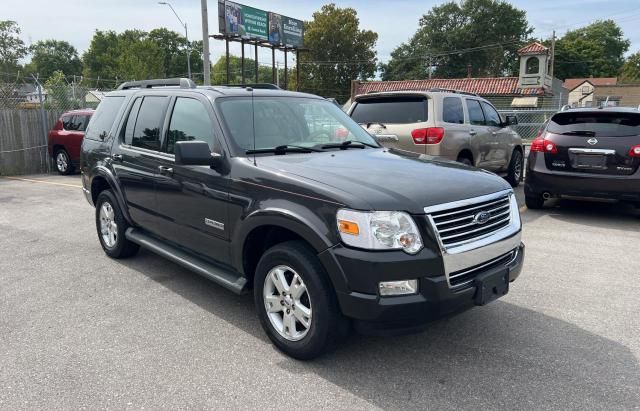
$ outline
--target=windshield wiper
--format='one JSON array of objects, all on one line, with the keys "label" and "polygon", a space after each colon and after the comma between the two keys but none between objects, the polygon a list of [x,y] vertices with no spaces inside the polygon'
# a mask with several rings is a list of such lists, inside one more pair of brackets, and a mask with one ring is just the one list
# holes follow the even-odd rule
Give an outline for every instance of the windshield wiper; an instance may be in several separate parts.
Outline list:
[{"label": "windshield wiper", "polygon": [[246,154],[275,153],[273,154],[285,154],[288,152],[309,153],[312,152],[321,152],[322,150],[316,148],[293,145],[281,145],[270,148],[264,148],[247,150]]},{"label": "windshield wiper", "polygon": [[360,141],[347,140],[340,143],[332,143],[320,145],[322,149],[335,148],[345,149],[352,148],[364,148],[365,146],[375,148],[379,148],[379,146],[372,144]]},{"label": "windshield wiper", "polygon": [[571,131],[563,132],[562,135],[579,135],[590,136],[594,136],[597,134],[593,131],[589,130],[573,130]]}]

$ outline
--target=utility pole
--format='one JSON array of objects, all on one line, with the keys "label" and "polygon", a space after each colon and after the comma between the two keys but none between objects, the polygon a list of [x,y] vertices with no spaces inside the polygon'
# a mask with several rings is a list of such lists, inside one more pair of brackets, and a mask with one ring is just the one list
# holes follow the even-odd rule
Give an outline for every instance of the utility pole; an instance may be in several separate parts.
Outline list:
[{"label": "utility pole", "polygon": [[553,30],[551,47],[551,51],[549,75],[550,75],[552,79],[554,75],[555,53],[555,47],[556,37],[555,30]]},{"label": "utility pole", "polygon": [[203,52],[204,78],[203,85],[210,85],[210,67],[209,44],[208,14],[207,7],[207,0],[201,0],[202,29],[203,41]]},{"label": "utility pole", "polygon": [[172,11],[180,23],[184,28],[185,32],[185,36],[187,45],[187,60],[188,78],[191,79],[190,55],[190,48],[188,36],[187,24],[182,21],[170,3],[163,1],[161,1],[157,4],[163,5],[167,5]]}]

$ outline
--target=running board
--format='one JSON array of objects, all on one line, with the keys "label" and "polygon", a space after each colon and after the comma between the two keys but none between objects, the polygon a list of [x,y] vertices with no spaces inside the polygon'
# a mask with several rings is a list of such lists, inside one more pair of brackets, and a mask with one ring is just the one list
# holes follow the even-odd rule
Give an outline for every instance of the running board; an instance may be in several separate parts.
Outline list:
[{"label": "running board", "polygon": [[237,294],[242,294],[246,292],[246,286],[247,282],[246,278],[232,271],[208,262],[176,247],[168,244],[145,233],[142,230],[131,227],[126,230],[125,235],[127,239],[200,275],[224,287]]}]

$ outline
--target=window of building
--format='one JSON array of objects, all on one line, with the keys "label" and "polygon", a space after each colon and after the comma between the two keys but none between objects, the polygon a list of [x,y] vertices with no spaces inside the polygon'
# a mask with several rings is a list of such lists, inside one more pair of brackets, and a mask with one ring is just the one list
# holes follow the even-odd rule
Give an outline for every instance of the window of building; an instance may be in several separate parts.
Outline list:
[{"label": "window of building", "polygon": [[525,73],[528,74],[537,74],[539,71],[539,59],[536,57],[529,57],[526,62],[526,66]]}]

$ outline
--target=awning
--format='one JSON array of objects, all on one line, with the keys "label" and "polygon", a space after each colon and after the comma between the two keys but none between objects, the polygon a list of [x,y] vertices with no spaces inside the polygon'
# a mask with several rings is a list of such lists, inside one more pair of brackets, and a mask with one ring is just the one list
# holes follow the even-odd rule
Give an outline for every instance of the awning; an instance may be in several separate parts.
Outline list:
[{"label": "awning", "polygon": [[516,97],[512,100],[511,107],[519,107],[536,108],[537,106],[538,101],[538,97]]}]

